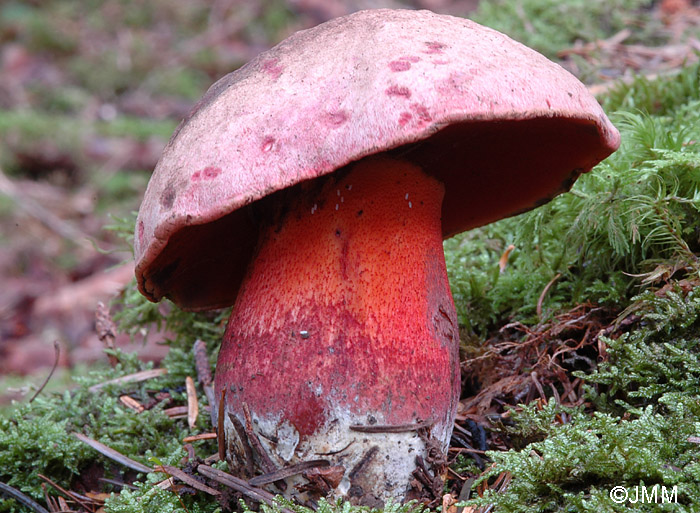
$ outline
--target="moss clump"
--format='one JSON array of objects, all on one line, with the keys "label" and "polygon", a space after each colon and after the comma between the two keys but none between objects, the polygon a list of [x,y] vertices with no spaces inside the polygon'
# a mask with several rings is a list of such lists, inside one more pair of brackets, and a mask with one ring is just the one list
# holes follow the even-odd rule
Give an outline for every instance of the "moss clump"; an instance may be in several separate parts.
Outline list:
[{"label": "moss clump", "polygon": [[669,492],[677,486],[677,503],[663,505],[660,500],[635,505],[635,512],[673,511],[692,512],[700,500],[700,445],[696,441],[700,435],[700,347],[698,336],[700,329],[700,293],[694,288],[687,293],[675,284],[662,298],[648,291],[635,299],[633,304],[639,318],[633,330],[616,339],[605,339],[609,358],[591,375],[578,374],[588,382],[589,405],[596,408],[592,414],[585,408],[564,408],[551,401],[541,409],[535,403],[513,412],[513,425],[506,430],[511,438],[531,439],[534,429],[539,440],[519,451],[489,452],[495,464],[482,478],[486,480],[507,471],[513,476],[510,485],[503,493],[491,493],[469,504],[496,504],[499,512],[525,513],[571,511],[629,511],[630,503],[615,504],[608,495],[615,486],[622,486],[631,492],[644,485],[650,492],[654,485],[664,486]]},{"label": "moss clump", "polygon": [[[631,102],[626,90],[653,90],[667,94],[658,96],[659,105],[668,105],[657,112],[620,110],[611,116],[623,135],[621,149],[576,182],[572,191],[531,212],[504,220],[446,241],[445,250],[449,277],[461,324],[483,336],[495,329],[506,319],[537,324],[536,305],[546,285],[557,276],[542,305],[545,317],[586,300],[623,309],[639,288],[641,273],[647,285],[684,269],[696,269],[700,229],[700,104],[697,90],[687,85],[696,81],[700,67],[696,65],[673,77],[662,79],[655,85],[644,86],[641,80],[616,90],[616,104],[625,109]],[[505,248],[511,243],[515,245],[504,273],[499,272],[498,261]],[[675,96],[683,92],[689,94],[685,99]]]},{"label": "moss clump", "polygon": [[593,41],[606,39],[629,27],[646,27],[636,34],[637,41],[641,39],[649,43],[649,35],[654,27],[647,9],[652,5],[652,0],[569,0],[565,2],[553,0],[498,0],[480,3],[473,20],[500,31],[552,58],[556,57],[558,51],[572,46],[578,41]]},{"label": "moss clump", "polygon": [[[643,111],[621,111],[613,115],[624,136],[621,150],[577,183],[573,191],[536,211],[487,229],[501,247],[508,240],[523,248],[503,275],[476,270],[476,275],[490,290],[477,298],[485,319],[497,319],[500,325],[506,316],[535,326],[533,299],[555,273],[561,274],[546,299],[548,308],[555,312],[586,299],[603,303],[620,313],[611,336],[599,335],[602,362],[591,373],[573,372],[586,382],[587,401],[579,408],[563,408],[552,400],[544,406],[537,402],[513,411],[513,425],[499,428],[519,450],[489,453],[495,464],[480,478],[483,483],[506,472],[513,478],[506,489],[469,502],[471,506],[493,504],[496,511],[517,513],[619,511],[695,511],[700,500],[700,347],[700,266],[697,255],[700,250],[700,164],[698,92],[687,84],[697,82],[697,65],[653,84],[639,79],[615,92],[615,101],[623,109],[631,103],[630,90],[659,91],[658,102]],[[655,501],[614,503],[609,494],[615,486],[623,486],[630,494],[639,493],[643,485],[650,494],[654,485],[664,486],[669,494],[677,486],[677,503],[664,505],[659,487]],[[480,254],[468,244],[456,249],[467,257]],[[456,293],[466,298],[473,297],[472,289],[458,287]],[[486,333],[492,326],[484,321],[472,324]],[[490,254],[492,270],[499,253]],[[466,309],[462,315],[473,319],[473,313]],[[503,300],[511,292],[513,303]],[[674,96],[686,91],[686,98]]]},{"label": "moss clump", "polygon": [[[125,394],[145,404],[158,391],[168,391],[172,400],[183,401],[183,394],[172,388],[172,377],[167,376],[140,384],[106,386],[98,391],[89,391],[91,385],[147,368],[134,357],[118,353],[121,363],[116,368],[94,371],[90,377],[79,379],[79,387],[61,394],[41,395],[29,404],[18,405],[0,419],[0,481],[16,488],[36,499],[43,500],[41,473],[65,488],[84,491],[99,478],[110,478],[128,482],[133,480],[134,473],[116,465],[71,435],[76,431],[99,441],[136,461],[152,466],[151,457],[165,464],[177,465],[183,456],[181,439],[189,433],[185,421],[175,421],[163,413],[163,403],[139,414],[127,408],[118,400],[120,395]],[[207,421],[202,417],[200,428],[206,427]],[[8,511],[24,511],[13,506]],[[103,489],[109,491],[113,487],[106,485]]]}]

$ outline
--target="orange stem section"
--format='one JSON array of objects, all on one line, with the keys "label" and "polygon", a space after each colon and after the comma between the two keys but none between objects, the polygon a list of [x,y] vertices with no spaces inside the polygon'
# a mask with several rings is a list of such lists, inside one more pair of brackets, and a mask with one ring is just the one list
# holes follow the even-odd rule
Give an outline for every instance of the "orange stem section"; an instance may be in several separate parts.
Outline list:
[{"label": "orange stem section", "polygon": [[342,416],[358,423],[401,424],[428,421],[450,430],[459,394],[458,334],[456,316],[445,269],[440,215],[444,186],[412,164],[386,158],[363,160],[347,172],[329,178],[311,194],[285,204],[282,218],[262,231],[256,257],[251,263],[229,321],[217,364],[216,391],[227,388],[227,410],[241,417],[244,402],[257,417],[290,422],[302,437],[319,432]]}]

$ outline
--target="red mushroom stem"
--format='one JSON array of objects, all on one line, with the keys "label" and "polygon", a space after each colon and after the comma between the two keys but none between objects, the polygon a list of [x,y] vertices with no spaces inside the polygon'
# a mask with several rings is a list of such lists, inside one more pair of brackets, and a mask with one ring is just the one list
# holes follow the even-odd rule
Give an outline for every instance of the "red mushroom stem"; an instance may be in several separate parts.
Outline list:
[{"label": "red mushroom stem", "polygon": [[313,195],[297,196],[281,208],[278,218],[261,231],[257,252],[248,270],[232,312],[219,355],[216,377],[217,395],[226,387],[226,438],[233,463],[245,468],[243,443],[231,419],[245,426],[244,407],[249,407],[259,439],[273,461],[280,466],[323,457],[345,467],[345,476],[335,494],[359,498],[362,503],[404,496],[418,454],[425,456],[425,440],[414,431],[368,433],[349,428],[356,425],[381,426],[430,425],[430,435],[446,451],[459,397],[459,342],[456,314],[447,279],[442,242],[441,213],[444,185],[411,163],[375,157],[356,164],[349,171],[328,177]]}]

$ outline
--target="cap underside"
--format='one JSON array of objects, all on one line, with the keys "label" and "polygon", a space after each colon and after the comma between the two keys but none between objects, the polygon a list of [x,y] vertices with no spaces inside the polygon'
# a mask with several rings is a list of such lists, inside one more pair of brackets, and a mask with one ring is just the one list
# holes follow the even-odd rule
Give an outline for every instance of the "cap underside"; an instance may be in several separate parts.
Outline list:
[{"label": "cap underside", "polygon": [[[601,147],[599,129],[592,121],[557,118],[540,118],[518,121],[468,122],[451,125],[422,141],[389,150],[393,157],[413,161],[444,183],[446,192],[442,211],[443,233],[445,237],[525,211],[545,203],[558,194],[569,189],[577,177],[590,169],[609,154],[610,148]],[[267,201],[275,201],[281,191],[208,223],[183,227],[172,234],[163,250],[140,274],[140,287],[151,299],[170,298],[183,308],[196,310],[228,306],[234,302],[249,261],[255,251],[258,222],[255,204]],[[299,184],[284,192],[289,194],[303,187]]]}]

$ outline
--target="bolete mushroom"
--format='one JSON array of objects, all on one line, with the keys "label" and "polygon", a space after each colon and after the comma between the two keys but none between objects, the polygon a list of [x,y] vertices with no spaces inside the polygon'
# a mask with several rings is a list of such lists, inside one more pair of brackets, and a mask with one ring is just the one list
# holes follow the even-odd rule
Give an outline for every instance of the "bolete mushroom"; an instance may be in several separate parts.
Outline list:
[{"label": "bolete mushroom", "polygon": [[536,207],[569,188],[576,178],[616,150],[620,136],[586,88],[564,69],[502,34],[467,20],[423,11],[369,9],[297,33],[214,84],[172,136],[151,179],[137,221],[135,243],[139,290],[154,302],[166,296],[187,310],[234,306],[219,354],[215,380],[217,397],[226,390],[223,425],[229,463],[245,476],[255,467],[264,472],[315,459],[331,466],[324,482],[316,471],[312,483],[299,474],[286,479],[286,495],[329,491],[366,505],[406,497],[419,456],[429,465],[449,443],[460,387],[457,320],[446,274],[442,243],[445,237]]}]

